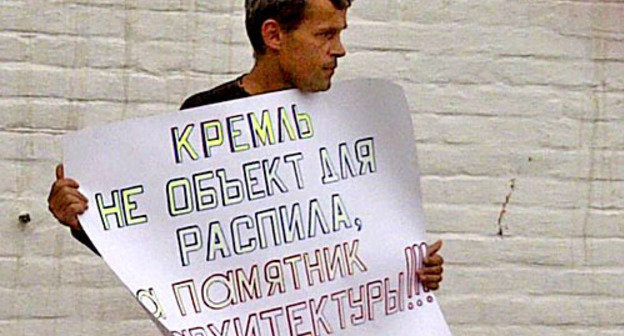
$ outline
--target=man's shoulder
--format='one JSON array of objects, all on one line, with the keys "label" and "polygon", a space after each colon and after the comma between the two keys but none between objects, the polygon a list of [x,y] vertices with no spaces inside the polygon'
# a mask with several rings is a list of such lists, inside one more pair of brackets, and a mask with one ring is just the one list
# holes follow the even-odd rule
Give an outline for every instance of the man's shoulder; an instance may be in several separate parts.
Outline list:
[{"label": "man's shoulder", "polygon": [[239,85],[242,76],[238,78],[220,85],[209,90],[196,93],[187,98],[180,107],[180,110],[188,109],[205,105],[213,104],[225,101],[247,97],[250,95]]}]

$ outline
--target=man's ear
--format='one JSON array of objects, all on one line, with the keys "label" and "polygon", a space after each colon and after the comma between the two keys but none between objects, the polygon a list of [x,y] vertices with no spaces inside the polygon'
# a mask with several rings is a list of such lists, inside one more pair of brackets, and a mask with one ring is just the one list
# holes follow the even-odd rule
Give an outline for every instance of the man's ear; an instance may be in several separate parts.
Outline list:
[{"label": "man's ear", "polygon": [[282,42],[283,36],[283,32],[279,24],[276,20],[272,19],[268,19],[261,25],[261,32],[264,43],[267,49],[274,50],[280,50]]}]

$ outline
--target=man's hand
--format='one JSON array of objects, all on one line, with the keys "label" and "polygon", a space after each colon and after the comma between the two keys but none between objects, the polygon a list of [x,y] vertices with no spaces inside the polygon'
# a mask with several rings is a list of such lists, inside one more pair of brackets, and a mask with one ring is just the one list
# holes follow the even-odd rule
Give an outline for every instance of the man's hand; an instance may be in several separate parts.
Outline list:
[{"label": "man's hand", "polygon": [[439,240],[432,245],[428,247],[428,251],[427,256],[423,261],[423,268],[417,271],[420,280],[423,285],[427,288],[431,290],[435,290],[439,289],[442,279],[444,259],[437,252],[441,249],[443,241]]},{"label": "man's hand", "polygon": [[64,177],[64,167],[60,163],[56,168],[56,180],[53,184],[48,199],[49,210],[60,223],[77,230],[82,230],[77,215],[83,213],[88,207],[88,199],[78,191],[79,184],[75,181]]}]

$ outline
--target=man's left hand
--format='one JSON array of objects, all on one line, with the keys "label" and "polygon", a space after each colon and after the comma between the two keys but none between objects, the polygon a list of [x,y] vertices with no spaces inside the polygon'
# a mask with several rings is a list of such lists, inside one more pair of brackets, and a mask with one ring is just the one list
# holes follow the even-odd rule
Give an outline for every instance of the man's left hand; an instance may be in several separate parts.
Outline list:
[{"label": "man's left hand", "polygon": [[417,272],[420,280],[423,286],[431,290],[436,290],[440,288],[440,283],[443,278],[443,267],[444,259],[438,253],[442,246],[442,241],[438,240],[437,242],[429,246],[427,256],[423,261],[423,267]]}]

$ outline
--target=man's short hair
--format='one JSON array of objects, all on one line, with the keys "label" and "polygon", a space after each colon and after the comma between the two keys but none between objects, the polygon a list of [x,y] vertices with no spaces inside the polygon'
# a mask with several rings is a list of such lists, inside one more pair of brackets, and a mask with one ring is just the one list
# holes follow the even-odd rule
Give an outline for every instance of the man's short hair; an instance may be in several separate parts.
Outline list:
[{"label": "man's short hair", "polygon": [[[274,19],[280,24],[281,28],[290,31],[296,29],[303,20],[308,0],[245,0],[246,18],[245,23],[248,36],[256,54],[264,54],[265,50],[265,46],[261,32],[261,28],[264,22],[269,19]],[[336,9],[343,10],[351,5],[352,0],[330,0]]]}]

